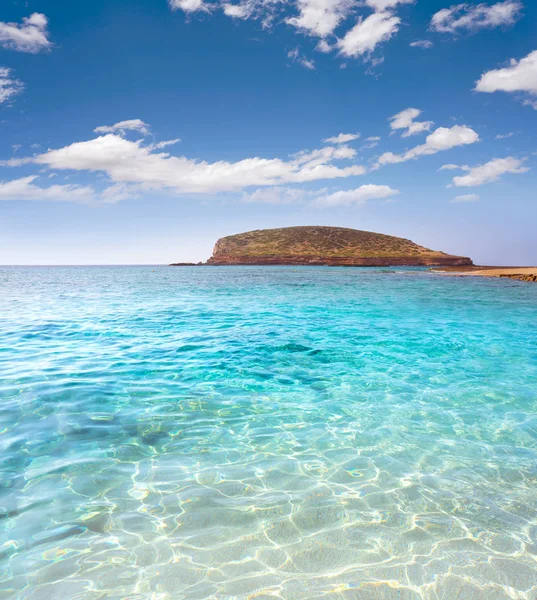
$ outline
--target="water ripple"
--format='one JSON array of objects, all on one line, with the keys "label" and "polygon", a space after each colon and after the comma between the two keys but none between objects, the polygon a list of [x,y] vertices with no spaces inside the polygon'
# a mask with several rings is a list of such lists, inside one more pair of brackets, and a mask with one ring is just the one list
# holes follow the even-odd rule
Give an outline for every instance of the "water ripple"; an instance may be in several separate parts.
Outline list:
[{"label": "water ripple", "polygon": [[419,270],[292,268],[0,268],[0,594],[7,599],[34,600],[321,599],[533,599],[537,597],[537,286],[500,280],[441,278]]}]

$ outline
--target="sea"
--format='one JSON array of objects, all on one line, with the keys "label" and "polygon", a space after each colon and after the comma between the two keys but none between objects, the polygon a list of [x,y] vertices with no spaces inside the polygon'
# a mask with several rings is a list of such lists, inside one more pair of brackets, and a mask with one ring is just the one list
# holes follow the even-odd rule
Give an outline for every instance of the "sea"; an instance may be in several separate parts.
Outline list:
[{"label": "sea", "polygon": [[275,600],[497,600],[537,598],[537,285],[505,279],[442,276],[423,269],[291,267],[4,267],[0,268],[0,598],[7,600]]}]

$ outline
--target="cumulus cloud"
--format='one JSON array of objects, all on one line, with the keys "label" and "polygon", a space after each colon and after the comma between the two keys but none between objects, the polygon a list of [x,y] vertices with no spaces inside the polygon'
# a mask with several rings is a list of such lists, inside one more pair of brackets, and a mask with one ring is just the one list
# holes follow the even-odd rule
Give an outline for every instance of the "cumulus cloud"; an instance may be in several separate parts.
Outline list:
[{"label": "cumulus cloud", "polygon": [[391,123],[390,126],[393,131],[404,130],[401,137],[406,138],[429,130],[435,122],[429,121],[415,121],[421,115],[422,111],[415,108],[409,108],[404,110],[390,118]]},{"label": "cumulus cloud", "polygon": [[397,33],[402,19],[390,12],[376,12],[365,18],[359,18],[357,24],[345,34],[343,38],[338,40],[337,44],[341,55],[348,57],[357,57],[369,54],[380,44],[387,41]]},{"label": "cumulus cloud", "polygon": [[451,149],[455,147],[476,143],[479,139],[478,135],[474,130],[467,126],[461,126],[457,125],[450,128],[446,128],[442,127],[437,129],[428,136],[425,143],[399,155],[389,152],[385,153],[379,157],[376,167],[377,168],[383,165],[401,163],[410,160],[416,159],[422,156],[435,154],[439,152]]},{"label": "cumulus cloud", "polygon": [[12,73],[13,73],[12,69],[0,67],[0,105],[10,102],[14,97],[22,92],[24,88],[24,84],[19,80],[13,77]]},{"label": "cumulus cloud", "polygon": [[323,142],[333,144],[343,144],[352,141],[356,140],[360,137],[360,133],[352,133],[346,134],[341,132],[339,135],[332,137],[324,139]]},{"label": "cumulus cloud", "polygon": [[317,44],[315,49],[320,52],[323,53],[330,53],[333,49],[333,48],[326,40],[322,39],[317,43]]},{"label": "cumulus cloud", "polygon": [[150,127],[146,123],[139,119],[134,119],[130,120],[125,120],[117,123],[111,126],[101,126],[94,129],[95,133],[103,134],[110,133],[119,133],[123,135],[128,131],[135,131],[145,136],[150,134]]},{"label": "cumulus cloud", "polygon": [[316,199],[316,204],[326,207],[344,206],[361,205],[365,204],[368,200],[379,199],[385,199],[390,198],[400,193],[400,191],[385,185],[365,184],[356,189],[345,191],[338,191],[328,195],[320,196]]},{"label": "cumulus cloud", "polygon": [[506,134],[500,134],[496,135],[494,139],[499,140],[507,139],[512,137],[516,134],[514,132],[510,132]]},{"label": "cumulus cloud", "polygon": [[409,44],[412,47],[417,47],[423,49],[429,49],[433,47],[433,43],[429,40],[417,40]]},{"label": "cumulus cloud", "polygon": [[512,59],[507,67],[486,72],[482,76],[476,84],[475,90],[479,92],[490,93],[501,91],[509,93],[521,92],[526,94],[526,98],[523,103],[533,106],[537,111],[537,50],[532,52],[527,56],[519,61]]},{"label": "cumulus cloud", "polygon": [[477,202],[480,200],[480,196],[476,194],[468,194],[464,195],[461,195],[456,197],[449,202],[456,203],[470,203]]},{"label": "cumulus cloud", "polygon": [[208,11],[208,7],[204,4],[203,0],[169,0],[169,5],[172,10],[181,10],[187,13],[191,13],[199,11]]},{"label": "cumulus cloud", "polygon": [[297,0],[297,7],[299,11],[299,16],[286,19],[287,23],[297,28],[310,35],[317,36],[323,38],[333,33],[335,29],[346,16],[354,5],[353,0]]},{"label": "cumulus cloud", "polygon": [[182,156],[174,156],[162,151],[162,147],[169,142],[145,146],[142,140],[132,141],[111,132],[87,141],[77,142],[65,147],[29,157],[2,161],[0,165],[13,167],[31,163],[57,171],[66,170],[106,174],[112,183],[133,186],[146,190],[171,190],[177,192],[202,193],[213,193],[243,190],[251,186],[274,186],[344,178],[365,174],[364,166],[354,164],[342,166],[333,163],[353,159],[356,155],[356,150],[344,145],[324,147],[316,150],[300,152],[286,159],[252,157],[235,162],[219,161],[211,163]]},{"label": "cumulus cloud", "polygon": [[453,186],[458,187],[474,187],[497,181],[505,174],[519,174],[526,173],[530,169],[524,166],[524,161],[513,157],[509,157],[502,159],[494,159],[484,164],[473,168],[465,167],[460,167],[467,172],[465,175],[454,177],[453,182]]},{"label": "cumulus cloud", "polygon": [[34,54],[50,49],[52,45],[48,38],[48,33],[47,29],[48,21],[47,17],[43,14],[39,13],[34,13],[28,17],[23,18],[22,23],[6,22],[0,22],[0,45],[4,48]]},{"label": "cumulus cloud", "polygon": [[[99,127],[96,131],[113,131],[86,141],[77,142],[28,157],[19,157],[0,161],[0,167],[15,167],[32,164],[55,171],[89,172],[106,175],[112,188],[106,193],[115,199],[129,196],[138,191],[155,190],[166,190],[178,193],[210,194],[243,191],[253,188],[266,188],[262,191],[247,192],[245,201],[257,201],[285,203],[297,200],[303,194],[291,186],[303,183],[341,179],[365,174],[366,168],[354,162],[358,151],[344,143],[358,139],[359,133],[343,133],[326,140],[330,145],[312,150],[303,150],[285,158],[269,158],[253,157],[233,162],[223,161],[209,162],[194,158],[173,155],[163,149],[180,141],[176,139],[147,144],[141,139],[132,141],[120,134],[127,130],[142,132],[149,131],[149,125],[137,119]],[[383,165],[403,162],[479,141],[479,135],[468,126],[458,125],[450,128],[439,128],[427,136],[425,142],[400,155],[387,152],[379,158],[373,170]],[[356,203],[367,193],[385,193],[387,187],[362,187],[352,201],[349,195],[328,194],[322,203]],[[54,194],[73,193],[74,197],[82,193],[78,187],[71,188],[65,187],[61,190],[55,187]],[[23,183],[34,186],[25,193],[42,194],[31,179]],[[378,135],[365,139],[372,146],[379,141]],[[447,165],[443,168],[457,168],[456,165]],[[352,164],[339,164],[343,160]]]},{"label": "cumulus cloud", "polygon": [[242,19],[247,19],[251,13],[248,5],[240,4],[231,4],[227,3],[222,5],[223,10],[226,16],[233,18]]},{"label": "cumulus cloud", "polygon": [[432,18],[430,27],[433,31],[455,34],[464,30],[472,32],[482,29],[513,25],[521,16],[523,6],[522,2],[515,0],[508,0],[491,5],[482,3],[477,5],[472,5],[465,3],[454,5],[449,8],[443,9],[436,13]]},{"label": "cumulus cloud", "polygon": [[[276,23],[282,22],[304,35],[317,38],[316,51],[323,53],[339,51],[340,56],[368,58],[378,45],[389,40],[398,30],[401,19],[394,14],[399,6],[414,4],[416,0],[293,0],[286,2],[271,0],[238,0],[234,2],[219,0],[167,0],[172,10],[181,10],[188,15],[199,11],[214,12],[218,9],[231,18],[259,20],[265,29],[269,29]],[[370,12],[360,15],[354,27],[335,38],[337,28],[343,25],[357,10],[364,8]],[[297,55],[295,60],[307,68],[315,68],[312,60]]]}]

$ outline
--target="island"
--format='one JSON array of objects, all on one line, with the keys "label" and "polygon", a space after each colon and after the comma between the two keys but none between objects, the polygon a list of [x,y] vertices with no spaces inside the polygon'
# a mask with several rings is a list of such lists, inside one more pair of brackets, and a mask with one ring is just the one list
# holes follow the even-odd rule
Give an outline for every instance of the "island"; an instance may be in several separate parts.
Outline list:
[{"label": "island", "polygon": [[317,226],[300,226],[275,229],[257,230],[221,238],[216,243],[212,257],[204,264],[217,266],[232,265],[298,265],[363,267],[386,266],[469,266],[474,264],[469,257],[456,256],[428,249],[409,240],[393,236],[341,227]]}]

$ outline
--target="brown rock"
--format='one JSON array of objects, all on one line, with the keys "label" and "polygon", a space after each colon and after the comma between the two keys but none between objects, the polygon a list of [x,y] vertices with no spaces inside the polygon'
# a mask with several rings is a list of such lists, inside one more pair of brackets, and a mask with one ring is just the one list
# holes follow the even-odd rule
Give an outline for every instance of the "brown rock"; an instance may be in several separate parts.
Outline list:
[{"label": "brown rock", "polygon": [[207,264],[212,265],[288,265],[361,266],[464,266],[473,264],[470,258],[450,255],[420,246],[409,240],[392,236],[346,228],[315,226],[307,226],[267,230],[258,230],[226,237],[217,241],[213,253]]}]

